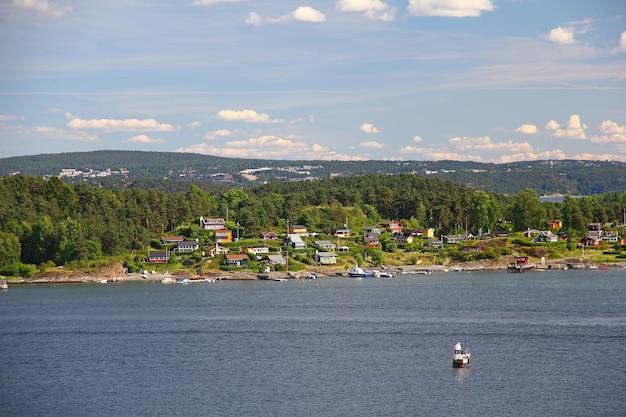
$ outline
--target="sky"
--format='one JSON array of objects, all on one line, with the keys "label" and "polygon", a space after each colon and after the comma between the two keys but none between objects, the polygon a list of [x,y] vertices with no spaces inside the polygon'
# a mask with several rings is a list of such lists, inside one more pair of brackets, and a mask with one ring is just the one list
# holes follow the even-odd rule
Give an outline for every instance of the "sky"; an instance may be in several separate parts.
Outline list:
[{"label": "sky", "polygon": [[126,150],[188,152],[227,157],[293,160],[452,160],[499,163],[552,159],[612,160],[626,161],[626,2],[620,0],[83,0],[0,0],[0,157],[97,150]]}]

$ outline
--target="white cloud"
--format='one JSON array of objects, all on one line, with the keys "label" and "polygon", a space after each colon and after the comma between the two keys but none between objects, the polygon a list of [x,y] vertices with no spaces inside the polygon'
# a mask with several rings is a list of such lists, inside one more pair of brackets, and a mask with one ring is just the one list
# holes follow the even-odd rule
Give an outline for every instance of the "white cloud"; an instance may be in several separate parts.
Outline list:
[{"label": "white cloud", "polygon": [[159,123],[153,118],[140,120],[138,119],[126,119],[122,120],[110,119],[93,119],[87,120],[74,116],[67,112],[65,116],[71,119],[66,125],[74,129],[97,129],[111,132],[126,131],[155,131],[166,132],[175,131],[176,127],[172,125]]},{"label": "white cloud", "polygon": [[625,31],[621,33],[620,39],[617,47],[612,50],[613,53],[617,53],[626,52],[626,31]]},{"label": "white cloud", "polygon": [[545,129],[548,130],[556,130],[560,128],[560,124],[554,120],[551,120],[545,125]]},{"label": "white cloud", "polygon": [[626,126],[620,126],[616,123],[609,120],[605,120],[600,124],[600,129],[603,134],[602,136],[592,136],[590,139],[591,142],[604,144],[607,143],[617,143],[619,144],[626,143]]},{"label": "white cloud", "polygon": [[309,22],[324,22],[326,19],[324,14],[319,11],[308,6],[299,6],[295,11],[291,13],[292,18],[295,20]]},{"label": "white cloud", "polygon": [[63,140],[82,142],[95,142],[99,140],[98,136],[93,135],[80,131],[72,131],[56,127],[38,126],[24,133],[34,134],[34,135],[44,139]]},{"label": "white cloud", "polygon": [[72,7],[68,6],[59,6],[54,3],[51,3],[46,0],[13,0],[12,5],[17,8],[35,11],[52,17],[59,18],[64,16],[72,11]]},{"label": "white cloud", "polygon": [[336,5],[337,10],[345,12],[361,12],[369,19],[385,21],[393,21],[397,10],[395,7],[391,7],[385,2],[378,0],[339,0]]},{"label": "white cloud", "polygon": [[263,17],[255,12],[251,12],[245,22],[252,25],[259,26],[264,23],[286,23],[292,21],[298,21],[314,23],[319,23],[327,21],[325,15],[319,11],[309,6],[299,6],[297,9],[290,13],[277,18],[269,17]]},{"label": "white cloud", "polygon": [[270,120],[269,114],[262,113],[258,113],[254,110],[250,109],[245,109],[240,111],[236,110],[229,110],[220,110],[217,114],[219,119],[227,121],[242,121],[250,123],[276,123],[283,121],[279,119]]},{"label": "white cloud", "polygon": [[11,121],[13,121],[21,119],[19,116],[9,115],[0,115],[0,122]]},{"label": "white cloud", "polygon": [[553,131],[553,137],[558,138],[581,139],[586,139],[586,135],[585,130],[587,126],[581,122],[579,115],[571,115],[566,128],[561,128],[559,124],[555,121],[551,120],[546,124],[545,129],[548,130]]},{"label": "white cloud", "polygon": [[568,27],[563,27],[559,26],[556,28],[551,30],[548,35],[545,36],[546,39],[553,42],[561,44],[575,44],[574,33],[574,28],[570,26]]},{"label": "white cloud", "polygon": [[186,126],[192,128],[196,128],[200,126],[201,124],[201,122],[199,121],[195,121],[190,123]]},{"label": "white cloud", "polygon": [[479,17],[483,11],[493,11],[494,7],[491,0],[410,0],[407,9],[410,14],[416,16],[432,16],[455,17]]},{"label": "white cloud", "polygon": [[585,34],[589,32],[593,29],[593,25],[594,19],[584,19],[577,21],[570,21],[564,26],[559,26],[551,30],[548,34],[543,36],[546,39],[552,42],[568,45],[576,43],[575,35],[580,34]]},{"label": "white cloud", "polygon": [[165,141],[161,139],[157,138],[150,138],[149,136],[141,134],[142,135],[137,135],[130,138],[122,142],[129,143],[143,143],[150,144],[161,143],[165,143]]},{"label": "white cloud", "polygon": [[217,4],[222,3],[234,3],[248,1],[246,0],[194,0],[193,4],[191,5],[196,6],[204,6]]},{"label": "white cloud", "polygon": [[515,129],[516,134],[517,133],[528,134],[534,134],[538,133],[538,130],[536,126],[532,124],[524,124]]},{"label": "white cloud", "polygon": [[226,157],[241,158],[282,159],[287,160],[291,159],[318,160],[368,160],[369,158],[362,156],[352,156],[337,153],[324,146],[317,144],[310,145],[303,141],[298,141],[290,139],[267,135],[245,140],[227,142],[219,146],[212,146],[206,143],[199,144],[177,149],[177,152],[190,152],[211,155],[217,155]]},{"label": "white cloud", "polygon": [[366,133],[367,134],[378,133],[380,132],[378,128],[376,128],[373,124],[369,123],[364,123],[360,126],[360,130]]},{"label": "white cloud", "polygon": [[479,155],[471,155],[452,152],[445,149],[423,148],[411,146],[405,146],[398,151],[402,154],[414,154],[419,155],[418,159],[431,160],[445,160],[468,161],[473,161],[478,162],[482,161],[482,157]]},{"label": "white cloud", "polygon": [[211,132],[207,132],[207,133],[204,138],[204,139],[209,140],[213,140],[218,138],[219,137],[226,137],[230,136],[234,133],[230,131],[225,129],[219,129],[221,130],[216,130]]},{"label": "white cloud", "polygon": [[254,12],[250,12],[249,16],[248,17],[245,21],[246,24],[250,24],[255,26],[259,26],[261,25],[263,20],[261,16],[258,13]]},{"label": "white cloud", "polygon": [[387,145],[382,144],[375,141],[368,141],[366,142],[361,142],[359,145],[359,146],[367,148],[378,149],[382,149],[387,148]]},{"label": "white cloud", "polygon": [[419,143],[423,141],[423,140],[419,135],[418,137],[417,135],[413,137],[413,142]]},{"label": "white cloud", "polygon": [[533,150],[528,142],[524,142],[518,143],[510,141],[494,143],[492,142],[490,137],[485,136],[483,137],[456,137],[449,139],[449,142],[453,148],[459,151],[499,151],[522,152],[532,152]]}]

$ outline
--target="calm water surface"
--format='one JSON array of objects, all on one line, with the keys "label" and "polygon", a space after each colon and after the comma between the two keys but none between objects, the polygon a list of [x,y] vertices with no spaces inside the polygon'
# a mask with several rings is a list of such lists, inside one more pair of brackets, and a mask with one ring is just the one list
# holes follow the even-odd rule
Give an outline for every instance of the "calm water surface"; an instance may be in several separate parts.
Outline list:
[{"label": "calm water surface", "polygon": [[[626,270],[594,271],[551,271],[522,274],[501,272],[441,273],[428,276],[398,276],[392,279],[323,278],[314,281],[264,282],[226,282],[168,286],[154,283],[35,285],[15,285],[0,294],[0,416],[626,416]],[[452,347],[458,341],[472,349],[471,369],[452,369]]]}]

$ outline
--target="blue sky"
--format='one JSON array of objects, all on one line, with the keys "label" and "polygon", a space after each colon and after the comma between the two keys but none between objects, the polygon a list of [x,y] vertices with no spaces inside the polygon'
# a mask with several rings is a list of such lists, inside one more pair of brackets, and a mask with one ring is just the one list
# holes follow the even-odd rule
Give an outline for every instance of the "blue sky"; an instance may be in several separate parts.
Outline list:
[{"label": "blue sky", "polygon": [[619,0],[325,0],[314,1],[250,0],[0,0],[0,157],[108,149],[191,152],[228,157],[315,160],[467,160],[498,163],[543,159],[626,160],[626,3]]}]

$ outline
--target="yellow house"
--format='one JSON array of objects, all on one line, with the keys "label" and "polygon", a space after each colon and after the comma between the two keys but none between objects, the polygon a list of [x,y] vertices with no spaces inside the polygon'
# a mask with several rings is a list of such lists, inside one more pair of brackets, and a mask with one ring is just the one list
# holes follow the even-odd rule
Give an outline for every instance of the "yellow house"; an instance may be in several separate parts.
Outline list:
[{"label": "yellow house", "polygon": [[308,234],[306,226],[300,225],[290,225],[289,228],[289,234],[305,235]]},{"label": "yellow house", "polygon": [[218,243],[223,243],[232,242],[232,231],[224,228],[225,229],[220,229],[215,231],[215,242]]},{"label": "yellow house", "polygon": [[435,235],[434,234],[434,229],[432,228],[419,228],[411,231],[412,236],[422,236],[422,238],[429,239],[434,239]]},{"label": "yellow house", "polygon": [[562,225],[562,221],[560,220],[559,220],[554,219],[550,220],[550,228],[556,230],[561,229]]}]

